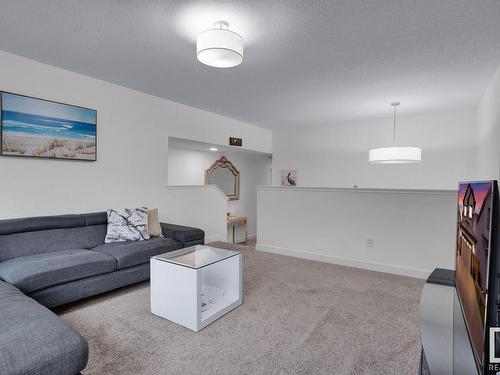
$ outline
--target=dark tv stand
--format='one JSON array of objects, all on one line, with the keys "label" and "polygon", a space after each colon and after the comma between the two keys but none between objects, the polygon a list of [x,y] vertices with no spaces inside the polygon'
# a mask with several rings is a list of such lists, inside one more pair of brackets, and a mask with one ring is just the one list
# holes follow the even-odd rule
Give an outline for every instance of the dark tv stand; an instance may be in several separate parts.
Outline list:
[{"label": "dark tv stand", "polygon": [[422,292],[420,304],[420,328],[422,347],[420,374],[425,375],[479,375],[474,358],[454,283],[454,271],[439,268],[434,270],[427,280]]}]

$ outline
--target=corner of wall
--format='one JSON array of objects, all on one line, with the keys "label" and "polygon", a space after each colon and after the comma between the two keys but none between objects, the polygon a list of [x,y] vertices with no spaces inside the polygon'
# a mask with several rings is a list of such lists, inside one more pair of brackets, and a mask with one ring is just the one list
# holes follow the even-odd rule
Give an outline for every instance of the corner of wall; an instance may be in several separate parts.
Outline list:
[{"label": "corner of wall", "polygon": [[482,97],[478,106],[477,120],[476,157],[476,175],[477,179],[499,179],[500,175],[500,147],[499,143],[500,137],[500,107],[498,104],[500,101],[500,65],[488,85]]}]

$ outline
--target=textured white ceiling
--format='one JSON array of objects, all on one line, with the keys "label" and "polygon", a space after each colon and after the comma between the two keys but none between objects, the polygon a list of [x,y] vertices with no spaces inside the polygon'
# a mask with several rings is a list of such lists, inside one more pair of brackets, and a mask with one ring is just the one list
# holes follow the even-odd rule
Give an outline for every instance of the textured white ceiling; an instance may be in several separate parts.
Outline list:
[{"label": "textured white ceiling", "polygon": [[[0,0],[0,49],[74,71],[268,128],[322,125],[392,115],[388,102],[401,100],[400,114],[476,105],[500,61],[500,0],[308,0],[164,1],[156,0]],[[220,70],[202,65],[195,58],[195,38],[198,33],[220,19],[228,21],[246,40],[245,61],[240,67]]]}]

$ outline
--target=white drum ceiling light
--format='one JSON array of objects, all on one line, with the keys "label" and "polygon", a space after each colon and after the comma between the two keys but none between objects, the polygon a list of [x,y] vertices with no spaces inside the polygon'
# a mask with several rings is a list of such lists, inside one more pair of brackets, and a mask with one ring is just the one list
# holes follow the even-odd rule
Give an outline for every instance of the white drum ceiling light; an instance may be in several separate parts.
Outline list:
[{"label": "white drum ceiling light", "polygon": [[218,21],[213,24],[213,28],[206,30],[199,34],[197,41],[197,57],[200,62],[206,65],[219,68],[228,68],[236,66],[243,62],[243,40],[241,36],[233,31],[229,30],[229,24],[224,21]]},{"label": "white drum ceiling light", "polygon": [[390,147],[382,147],[369,150],[369,162],[373,164],[390,164],[413,163],[421,161],[421,148],[417,147],[408,147],[396,146],[396,108],[401,103],[397,102],[390,103],[394,108],[394,128],[393,132],[394,146]]}]

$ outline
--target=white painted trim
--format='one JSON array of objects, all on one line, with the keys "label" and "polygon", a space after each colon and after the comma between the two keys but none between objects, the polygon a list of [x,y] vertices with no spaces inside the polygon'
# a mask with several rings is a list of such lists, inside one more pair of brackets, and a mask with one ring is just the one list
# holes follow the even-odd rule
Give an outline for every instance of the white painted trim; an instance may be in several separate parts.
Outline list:
[{"label": "white painted trim", "polygon": [[229,199],[225,193],[216,185],[167,185],[167,189],[170,190],[177,190],[198,189],[212,189],[218,192],[221,197],[226,201],[230,200]]},{"label": "white painted trim", "polygon": [[[256,238],[256,234],[252,234],[254,235],[248,235],[247,237],[247,241],[250,240],[254,239]],[[234,243],[237,244],[241,244],[245,242],[244,239],[244,237],[241,241]]]},{"label": "white painted trim", "polygon": [[256,250],[282,255],[317,261],[352,267],[374,271],[382,272],[406,276],[425,279],[429,276],[432,270],[426,270],[413,268],[409,268],[400,266],[382,263],[361,260],[335,256],[326,255],[318,253],[295,249],[289,249],[276,246],[261,244],[257,243],[256,246]]},{"label": "white painted trim", "polygon": [[270,190],[279,191],[296,192],[300,191],[323,192],[337,192],[360,193],[379,193],[402,194],[419,194],[442,195],[456,195],[458,190],[441,190],[419,189],[378,189],[356,188],[347,188],[325,187],[297,187],[275,186],[257,186],[256,190]]},{"label": "white painted trim", "polygon": [[215,242],[222,241],[220,242],[225,242],[228,240],[225,238],[223,238],[223,235],[212,235],[214,236],[205,237],[205,243]]}]

